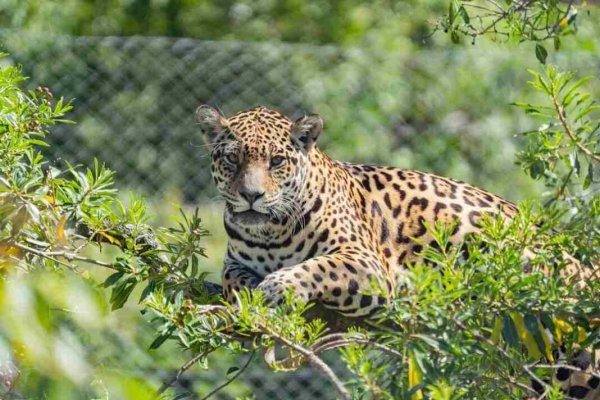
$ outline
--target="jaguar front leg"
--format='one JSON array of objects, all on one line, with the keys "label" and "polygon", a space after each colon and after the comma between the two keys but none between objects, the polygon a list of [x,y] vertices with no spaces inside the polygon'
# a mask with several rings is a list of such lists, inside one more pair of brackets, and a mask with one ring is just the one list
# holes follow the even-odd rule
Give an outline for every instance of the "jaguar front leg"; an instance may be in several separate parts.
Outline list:
[{"label": "jaguar front leg", "polygon": [[[279,304],[283,302],[286,290],[293,289],[295,295],[307,302],[312,301],[318,301],[326,307],[350,316],[363,316],[369,314],[388,300],[391,286],[384,277],[385,275],[375,257],[367,255],[332,254],[313,258],[296,265],[283,268],[267,275],[257,288],[265,292],[267,299],[273,304]],[[375,290],[374,283],[386,293],[376,292],[380,295],[374,295]]]},{"label": "jaguar front leg", "polygon": [[263,279],[253,270],[234,260],[226,259],[223,271],[222,272],[223,296],[226,301],[233,304],[235,301],[235,297],[234,293],[239,291],[246,287],[250,289],[256,288]]}]

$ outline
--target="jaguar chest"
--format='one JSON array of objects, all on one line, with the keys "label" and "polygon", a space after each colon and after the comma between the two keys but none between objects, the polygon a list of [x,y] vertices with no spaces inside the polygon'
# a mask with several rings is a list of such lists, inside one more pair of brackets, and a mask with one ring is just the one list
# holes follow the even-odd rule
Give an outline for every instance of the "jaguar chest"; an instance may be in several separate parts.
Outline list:
[{"label": "jaguar chest", "polygon": [[336,246],[330,237],[330,231],[327,229],[320,231],[313,231],[305,235],[300,234],[289,238],[285,242],[267,244],[265,243],[247,242],[240,240],[229,240],[229,250],[232,257],[262,277],[270,273],[285,267],[292,266],[317,256],[330,253],[336,250]]}]

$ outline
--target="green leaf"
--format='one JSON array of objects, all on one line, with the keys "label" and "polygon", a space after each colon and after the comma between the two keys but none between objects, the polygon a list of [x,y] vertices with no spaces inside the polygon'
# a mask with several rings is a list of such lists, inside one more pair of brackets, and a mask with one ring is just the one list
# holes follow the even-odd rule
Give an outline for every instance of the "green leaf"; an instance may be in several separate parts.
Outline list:
[{"label": "green leaf", "polygon": [[592,161],[588,162],[588,170],[582,186],[584,190],[589,188],[591,184],[593,181],[594,168],[594,164]]},{"label": "green leaf", "polygon": [[112,305],[111,309],[114,310],[121,309],[129,297],[136,285],[136,281],[134,277],[130,277],[130,278],[117,284],[113,289],[111,295],[110,301]]},{"label": "green leaf", "polygon": [[226,374],[227,378],[230,374],[234,373],[240,369],[238,366],[234,366],[230,367],[227,371]]},{"label": "green leaf", "polygon": [[470,18],[465,8],[461,5],[458,9],[458,13],[466,24],[469,24],[470,22]]},{"label": "green leaf", "polygon": [[546,314],[542,314],[540,318],[542,325],[551,332],[554,332],[555,330],[555,325],[553,320],[552,317]]},{"label": "green leaf", "polygon": [[546,60],[548,55],[547,50],[541,45],[542,44],[536,43],[535,48],[535,53],[536,57],[542,64],[546,64]]},{"label": "green leaf", "polygon": [[542,160],[538,160],[531,164],[531,165],[529,169],[531,177],[535,179],[536,179],[543,175],[545,170],[545,164]]},{"label": "green leaf", "polygon": [[512,319],[509,315],[505,315],[503,319],[502,332],[502,336],[506,342],[508,344],[513,347],[516,347],[520,345],[520,342],[516,328]]},{"label": "green leaf", "polygon": [[152,281],[150,281],[148,285],[145,287],[140,296],[139,302],[141,302],[147,298],[151,293],[153,293],[156,287],[156,283],[153,279]]},{"label": "green leaf", "polygon": [[590,77],[592,76],[588,76],[578,80],[570,86],[566,93],[563,96],[563,100],[562,100],[565,105],[565,106],[570,104],[575,97],[579,94],[576,90],[583,85],[592,78]]},{"label": "green leaf", "polygon": [[41,140],[35,139],[31,139],[27,142],[31,145],[36,145],[42,147],[49,147],[49,144]]},{"label": "green leaf", "polygon": [[156,349],[162,345],[168,338],[170,338],[176,327],[174,325],[170,327],[169,327],[167,331],[161,334],[150,344],[149,349]]},{"label": "green leaf", "polygon": [[455,30],[453,30],[450,35],[451,36],[451,40],[454,44],[458,44],[460,41],[460,39],[457,31]]},{"label": "green leaf", "polygon": [[413,336],[420,339],[433,348],[437,350],[441,349],[440,348],[440,343],[434,338],[430,336],[422,334],[414,334]]},{"label": "green leaf", "polygon": [[454,1],[455,0],[451,0],[449,3],[448,18],[449,25],[452,26],[455,20],[456,16]]},{"label": "green leaf", "polygon": [[194,253],[191,257],[191,271],[190,276],[192,277],[196,277],[198,273],[199,269],[199,263],[198,256],[195,254]]},{"label": "green leaf", "polygon": [[538,319],[533,315],[529,314],[524,316],[524,320],[525,326],[527,330],[533,337],[536,343],[542,354],[546,354],[546,350],[545,343],[542,337],[543,333],[540,330],[540,326],[538,323]]},{"label": "green leaf", "polygon": [[106,279],[102,284],[102,286],[106,288],[115,284],[124,274],[125,273],[120,271],[112,274],[108,277]]}]

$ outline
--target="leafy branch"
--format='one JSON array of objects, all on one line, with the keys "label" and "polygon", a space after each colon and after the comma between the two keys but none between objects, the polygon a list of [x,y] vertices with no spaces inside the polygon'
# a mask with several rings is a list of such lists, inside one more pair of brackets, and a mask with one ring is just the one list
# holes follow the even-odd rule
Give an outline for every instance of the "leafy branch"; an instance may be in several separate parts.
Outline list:
[{"label": "leafy branch", "polygon": [[[589,94],[580,91],[580,87],[587,82],[589,78],[574,80],[574,73],[559,71],[556,67],[550,66],[545,69],[545,75],[530,70],[534,78],[529,84],[548,97],[548,104],[515,103],[515,105],[525,110],[527,114],[543,119],[544,123],[535,131],[524,133],[529,139],[528,149],[518,155],[519,161],[534,178],[543,177],[549,186],[559,188],[555,193],[556,198],[564,196],[573,190],[586,190],[594,183],[594,164],[600,162],[600,154],[598,146],[600,122],[592,118],[595,111],[599,108]],[[583,175],[583,180],[577,181]]]},{"label": "leafy branch", "polygon": [[560,2],[544,0],[540,1],[526,0],[502,2],[494,0],[488,0],[481,2],[451,0],[449,4],[448,14],[439,22],[437,28],[449,32],[453,41],[458,42],[460,34],[471,37],[474,42],[479,36],[492,35],[495,39],[498,35],[508,39],[513,38],[520,41],[543,41],[554,38],[556,47],[558,45],[560,36],[576,32],[576,18],[578,13],[573,0],[564,5]]}]

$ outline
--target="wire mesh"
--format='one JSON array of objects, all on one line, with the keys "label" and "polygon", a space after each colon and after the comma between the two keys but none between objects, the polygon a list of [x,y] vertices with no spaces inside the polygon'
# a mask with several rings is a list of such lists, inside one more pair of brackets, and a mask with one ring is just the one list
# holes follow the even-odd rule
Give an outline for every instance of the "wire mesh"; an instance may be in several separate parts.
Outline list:
[{"label": "wire mesh", "polygon": [[[531,58],[526,49],[497,51],[477,47],[444,51],[417,51],[410,46],[389,51],[384,47],[342,49],[338,47],[282,43],[254,43],[151,37],[80,37],[0,30],[0,44],[10,54],[8,60],[22,66],[31,88],[48,85],[55,94],[73,100],[76,109],[67,116],[77,124],[57,126],[50,138],[49,159],[89,164],[95,157],[116,171],[120,186],[155,197],[174,192],[186,203],[196,203],[216,196],[210,178],[208,151],[194,120],[194,110],[202,103],[218,106],[226,115],[258,105],[270,106],[294,118],[306,112],[317,112],[325,116],[327,134],[318,140],[333,156],[350,161],[389,164],[401,167],[423,168],[486,187],[515,200],[531,183],[506,180],[507,165],[514,169],[515,134],[531,129],[518,110],[506,104],[522,96],[528,76],[524,66]],[[566,52],[560,55],[568,66],[574,59],[580,68],[597,68],[600,62],[595,54]]]},{"label": "wire mesh", "polygon": [[194,109],[204,103],[218,106],[227,114],[258,105],[267,104],[291,115],[306,109],[306,103],[297,79],[296,67],[307,58],[337,57],[338,51],[333,48],[310,49],[280,44],[252,44],[236,42],[205,42],[187,39],[132,37],[86,37],[23,35],[4,32],[3,43],[12,61],[22,66],[30,87],[49,84],[53,93],[73,100],[76,109],[67,116],[78,124],[57,126],[50,138],[51,159],[64,159],[89,165],[94,157],[105,162],[118,173],[119,184],[142,192],[156,194],[171,190],[178,190],[188,202],[213,195],[207,151],[194,120]]}]

